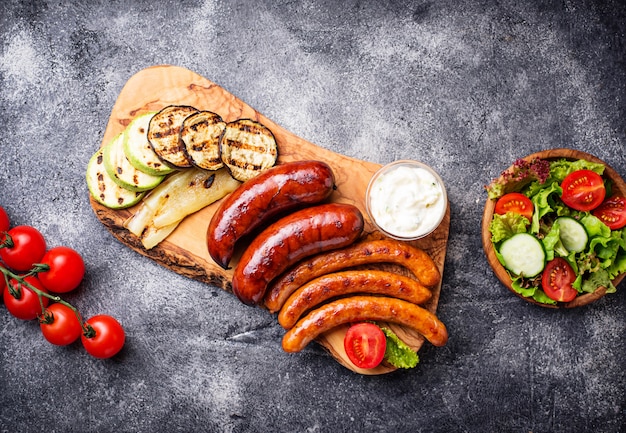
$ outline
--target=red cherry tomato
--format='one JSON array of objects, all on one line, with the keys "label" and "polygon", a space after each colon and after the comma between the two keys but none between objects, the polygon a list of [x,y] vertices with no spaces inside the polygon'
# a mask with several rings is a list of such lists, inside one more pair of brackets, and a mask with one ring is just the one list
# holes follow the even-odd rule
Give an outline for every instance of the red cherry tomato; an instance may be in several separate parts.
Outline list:
[{"label": "red cherry tomato", "polygon": [[88,353],[97,358],[109,358],[117,354],[123,347],[125,340],[125,333],[123,328],[119,322],[113,317],[106,315],[98,315],[88,319],[85,323],[86,327],[88,324],[88,331],[84,332],[81,336],[82,343]]},{"label": "red cherry tomato", "polygon": [[383,360],[386,348],[386,337],[380,328],[376,325],[372,323],[358,323],[349,328],[344,339],[344,347],[349,358],[354,365],[360,368],[366,369],[373,368],[379,365]]},{"label": "red cherry tomato", "polygon": [[84,262],[80,254],[71,248],[62,246],[60,247],[55,247],[47,251],[43,257],[40,263],[48,266],[50,270],[37,273],[40,280],[49,291],[57,293],[64,293],[72,291],[79,285],[83,278],[85,273],[85,267]]},{"label": "red cherry tomato", "polygon": [[61,303],[53,303],[46,308],[44,315],[40,320],[40,325],[43,336],[49,342],[53,344],[62,346],[70,344],[77,340],[82,335],[82,328],[76,314],[72,309]]},{"label": "red cherry tomato", "polygon": [[598,174],[590,170],[577,170],[566,176],[561,185],[563,191],[561,198],[564,203],[571,208],[581,211],[589,211],[600,205],[605,198],[606,192],[602,177]]},{"label": "red cherry tomato", "polygon": [[525,195],[517,192],[513,192],[504,195],[497,200],[495,207],[495,213],[502,215],[506,214],[508,212],[513,212],[521,215],[525,217],[529,220],[531,220],[534,208],[532,201]]},{"label": "red cherry tomato", "polygon": [[5,209],[0,206],[0,233],[8,231],[10,227],[10,221],[8,215],[5,210]]},{"label": "red cherry tomato", "polygon": [[[17,318],[24,320],[31,320],[35,319],[42,314],[42,302],[44,309],[49,303],[49,299],[43,296],[40,303],[38,295],[25,285],[20,284],[14,279],[10,279],[10,286],[20,293],[17,298],[12,295],[8,287],[4,287],[3,298],[4,302],[7,309],[11,314]],[[24,278],[25,281],[41,291],[47,293],[47,291],[35,276],[30,275]]]},{"label": "red cherry tomato", "polygon": [[612,230],[622,229],[626,224],[626,199],[621,196],[613,196],[605,201],[593,211],[593,215],[597,217]]},{"label": "red cherry tomato", "polygon": [[[14,270],[21,272],[29,271],[33,265],[41,260],[46,251],[46,242],[42,234],[36,229],[30,226],[17,226],[8,231],[8,236],[12,242],[12,246],[6,246],[0,249],[0,257],[6,266]],[[2,240],[6,245],[8,241],[7,237],[2,235]]]},{"label": "red cherry tomato", "polygon": [[565,259],[558,257],[548,262],[542,274],[542,286],[543,290],[549,298],[559,302],[569,302],[576,298],[578,292],[572,285],[576,278],[575,272]]}]

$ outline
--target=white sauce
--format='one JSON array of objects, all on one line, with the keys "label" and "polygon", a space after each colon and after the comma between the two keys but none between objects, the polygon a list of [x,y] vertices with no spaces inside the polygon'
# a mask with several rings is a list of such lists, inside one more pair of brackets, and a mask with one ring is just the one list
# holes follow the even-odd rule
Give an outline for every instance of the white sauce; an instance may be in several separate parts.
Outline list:
[{"label": "white sauce", "polygon": [[370,190],[370,212],[380,228],[392,235],[404,238],[413,238],[423,236],[434,230],[441,220],[446,208],[442,187],[436,178],[428,171],[422,168],[399,165],[380,175],[373,183]]}]

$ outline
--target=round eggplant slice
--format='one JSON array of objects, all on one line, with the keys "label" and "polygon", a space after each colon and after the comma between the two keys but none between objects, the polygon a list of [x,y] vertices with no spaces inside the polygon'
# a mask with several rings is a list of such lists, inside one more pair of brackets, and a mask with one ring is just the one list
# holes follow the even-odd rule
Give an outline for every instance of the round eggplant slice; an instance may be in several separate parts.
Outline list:
[{"label": "round eggplant slice", "polygon": [[149,123],[147,137],[152,147],[161,160],[177,168],[187,168],[193,165],[191,161],[184,150],[184,145],[180,138],[180,134],[183,122],[187,117],[199,111],[195,107],[180,105],[171,105],[164,108],[152,117]]},{"label": "round eggplant slice", "polygon": [[220,142],[221,159],[226,165],[234,178],[243,182],[252,178],[262,171],[275,165],[278,154],[277,144],[273,134],[265,125],[250,119],[239,119],[232,122],[227,123]]},{"label": "round eggplant slice", "polygon": [[220,156],[219,144],[221,136],[226,126],[226,124],[219,115],[210,111],[200,111],[189,116],[184,120],[180,134],[180,138],[184,146],[183,148],[193,164],[199,168],[207,170],[216,170],[224,166]]}]

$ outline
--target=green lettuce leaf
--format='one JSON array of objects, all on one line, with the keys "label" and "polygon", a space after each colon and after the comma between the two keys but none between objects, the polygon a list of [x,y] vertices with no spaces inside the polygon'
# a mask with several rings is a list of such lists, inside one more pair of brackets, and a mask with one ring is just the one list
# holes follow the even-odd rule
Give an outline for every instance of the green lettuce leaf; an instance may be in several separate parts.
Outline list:
[{"label": "green lettuce leaf", "polygon": [[519,214],[511,212],[507,212],[505,215],[494,214],[494,215],[489,228],[492,235],[492,242],[496,244],[504,240],[509,238],[518,233],[524,233],[528,230],[526,228],[529,223],[527,218]]},{"label": "green lettuce leaf", "polygon": [[395,333],[386,327],[381,327],[382,330],[386,337],[386,351],[384,357],[386,361],[397,368],[401,368],[405,369],[414,368],[419,362],[419,357],[412,349],[399,339]]},{"label": "green lettuce leaf", "polygon": [[554,161],[550,163],[550,177],[555,181],[560,183],[566,176],[575,171],[585,169],[593,171],[601,175],[603,174],[605,167],[602,163],[596,163],[582,159],[571,161],[564,159]]}]

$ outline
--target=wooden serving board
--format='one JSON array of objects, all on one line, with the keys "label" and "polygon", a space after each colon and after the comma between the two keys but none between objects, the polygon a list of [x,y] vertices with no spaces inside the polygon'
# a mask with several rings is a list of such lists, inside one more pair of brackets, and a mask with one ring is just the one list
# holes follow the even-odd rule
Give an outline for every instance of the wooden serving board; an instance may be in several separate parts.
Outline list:
[{"label": "wooden serving board", "polygon": [[[496,200],[487,199],[483,215],[482,224],[482,241],[484,250],[488,261],[498,279],[513,293],[519,297],[531,303],[548,308],[573,308],[589,304],[603,297],[606,293],[606,288],[600,286],[594,293],[587,293],[576,297],[573,301],[556,305],[545,304],[537,302],[531,298],[524,297],[515,291],[512,287],[512,282],[508,273],[499,261],[495,253],[495,250],[491,241],[491,235],[489,228],[494,212]],[[615,170],[603,161],[593,155],[580,151],[571,149],[558,148],[543,151],[529,155],[522,159],[530,161],[536,158],[550,160],[557,160],[561,159],[574,160],[578,160],[582,159],[593,162],[603,164],[605,167],[604,176],[609,178],[613,183],[613,192],[626,196],[626,183]],[[621,274],[612,282],[616,287],[623,279],[625,274]],[[511,170],[512,166],[504,170],[506,171]]]},{"label": "wooden serving board", "polygon": [[[276,138],[279,151],[278,164],[296,160],[320,160],[329,164],[335,173],[337,189],[331,197],[331,201],[349,203],[358,207],[363,213],[365,220],[364,236],[381,237],[374,229],[367,217],[364,201],[366,188],[371,177],[380,165],[347,157],[309,143],[286,130],[261,114],[216,84],[189,70],[179,67],[164,65],[144,69],[132,76],[123,88],[114,106],[102,140],[102,145],[107,144],[131,122],[136,116],[145,112],[157,111],[168,105],[187,105],[217,113],[227,122],[242,118],[250,118],[261,122],[271,130]],[[232,268],[226,271],[211,260],[206,245],[206,232],[209,222],[220,202],[215,203],[186,218],[169,237],[155,248],[148,250],[144,249],[139,240],[123,227],[123,222],[134,213],[138,205],[129,209],[115,210],[104,207],[91,198],[91,204],[99,220],[118,240],[132,249],[181,275],[231,291]],[[343,348],[343,338],[346,328],[342,327],[322,335],[317,341],[326,348],[335,359],[348,368],[363,374],[379,374],[394,371],[393,367],[383,365],[371,370],[359,370],[350,363]],[[429,252],[443,274],[450,220],[449,205],[445,217],[437,230],[427,237],[411,243]],[[397,334],[415,350],[419,350],[424,341],[423,337],[411,330],[392,325]],[[442,283],[434,289],[433,297],[426,306],[432,312],[436,311]],[[242,304],[241,309],[251,308]],[[409,271],[397,269],[402,273]]]}]

